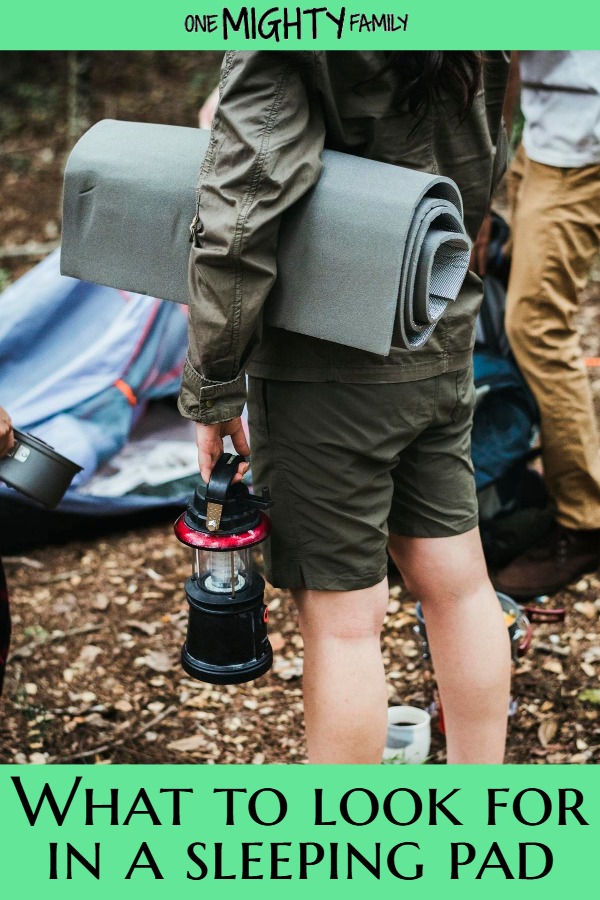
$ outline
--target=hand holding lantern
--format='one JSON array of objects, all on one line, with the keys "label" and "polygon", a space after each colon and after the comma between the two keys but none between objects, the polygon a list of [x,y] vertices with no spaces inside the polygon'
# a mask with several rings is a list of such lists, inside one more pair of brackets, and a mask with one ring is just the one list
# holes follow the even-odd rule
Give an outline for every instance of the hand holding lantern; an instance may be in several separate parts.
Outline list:
[{"label": "hand holding lantern", "polygon": [[176,521],[175,528],[176,537],[193,550],[193,574],[184,584],[190,611],[186,641],[182,649],[182,666],[188,674],[202,681],[218,684],[233,684],[251,680],[265,673],[272,666],[272,651],[267,635],[268,610],[264,603],[265,580],[251,568],[251,548],[265,540],[270,533],[270,520],[264,511],[272,505],[268,490],[264,488],[261,497],[254,496],[243,483],[231,484],[242,459],[239,455],[224,453],[214,466],[208,485],[199,487],[188,510]]}]

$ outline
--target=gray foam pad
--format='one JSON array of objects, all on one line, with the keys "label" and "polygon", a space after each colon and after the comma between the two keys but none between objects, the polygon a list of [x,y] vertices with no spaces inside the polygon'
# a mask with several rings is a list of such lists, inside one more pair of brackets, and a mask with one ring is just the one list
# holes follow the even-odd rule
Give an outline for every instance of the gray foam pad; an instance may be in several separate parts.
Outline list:
[{"label": "gray foam pad", "polygon": [[[418,349],[427,341],[449,302],[456,300],[468,268],[470,243],[464,229],[460,193],[451,179],[327,150],[319,183],[283,216],[278,249],[278,278],[265,306],[265,321],[279,327],[387,356],[391,346]],[[65,174],[61,272],[77,278],[179,302],[188,302],[189,226],[195,213],[197,175],[208,145],[208,131],[182,127],[104,120],[92,127],[79,141],[69,157]]]}]

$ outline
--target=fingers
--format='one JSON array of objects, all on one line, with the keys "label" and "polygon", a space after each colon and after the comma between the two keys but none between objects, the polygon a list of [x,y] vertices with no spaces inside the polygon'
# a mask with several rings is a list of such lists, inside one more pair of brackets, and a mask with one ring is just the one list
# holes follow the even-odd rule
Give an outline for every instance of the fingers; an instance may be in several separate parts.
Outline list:
[{"label": "fingers", "polygon": [[233,428],[229,432],[234,448],[239,455],[246,456],[250,455],[250,449],[240,419],[232,421]]},{"label": "fingers", "polygon": [[[234,448],[239,455],[246,456],[250,454],[250,449],[242,426],[241,417],[225,423],[206,425],[196,422],[196,440],[198,451],[198,462],[201,475],[206,484],[210,479],[215,463],[223,452],[223,435],[230,435]],[[246,461],[239,464],[237,473],[233,479],[233,483],[239,482],[249,469],[249,465]]]},{"label": "fingers", "polygon": [[9,453],[13,446],[15,441],[11,440],[12,431],[6,435],[0,437],[0,458],[4,457],[5,455]]},{"label": "fingers", "polygon": [[485,276],[487,268],[487,258],[492,226],[492,218],[488,212],[485,217],[473,245],[471,254],[470,267],[477,274],[481,277]]},{"label": "fingers", "polygon": [[[239,455],[246,456],[250,455],[250,450],[240,418],[231,421],[232,428],[229,433],[231,437],[234,448]],[[238,471],[232,483],[240,482],[250,467],[248,462],[242,462],[238,467]]]},{"label": "fingers", "polygon": [[211,473],[216,462],[223,451],[223,442],[221,432],[221,425],[204,425],[198,422],[196,425],[196,440],[198,451],[198,462],[201,475],[206,484],[210,479]]},{"label": "fingers", "polygon": [[6,411],[0,407],[0,457],[5,456],[14,447],[14,436],[11,419]]}]

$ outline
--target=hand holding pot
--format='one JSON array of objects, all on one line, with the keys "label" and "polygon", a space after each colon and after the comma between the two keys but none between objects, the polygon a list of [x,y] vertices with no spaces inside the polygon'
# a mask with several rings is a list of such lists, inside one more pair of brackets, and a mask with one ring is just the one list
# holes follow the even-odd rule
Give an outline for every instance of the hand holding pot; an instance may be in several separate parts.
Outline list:
[{"label": "hand holding pot", "polygon": [[5,409],[0,406],[0,457],[4,456],[14,447],[14,437],[11,419]]}]

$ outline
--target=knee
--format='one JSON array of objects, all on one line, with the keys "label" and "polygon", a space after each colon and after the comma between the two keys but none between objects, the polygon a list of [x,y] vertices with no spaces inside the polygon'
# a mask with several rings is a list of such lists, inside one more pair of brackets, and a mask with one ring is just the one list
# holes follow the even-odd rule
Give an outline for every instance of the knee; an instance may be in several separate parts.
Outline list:
[{"label": "knee", "polygon": [[387,579],[384,583],[362,591],[342,592],[312,591],[292,592],[298,609],[300,630],[304,639],[330,640],[331,639],[350,642],[374,639],[379,639],[388,604]]},{"label": "knee", "polygon": [[471,596],[490,584],[477,528],[472,531],[459,536],[437,539],[416,539],[393,537],[390,541],[390,551],[402,574],[406,586],[412,596],[425,606],[452,604]]}]

